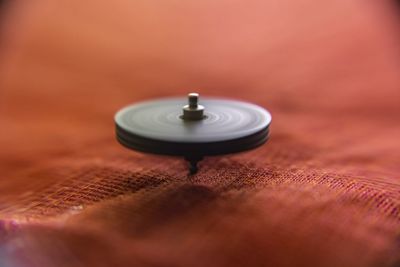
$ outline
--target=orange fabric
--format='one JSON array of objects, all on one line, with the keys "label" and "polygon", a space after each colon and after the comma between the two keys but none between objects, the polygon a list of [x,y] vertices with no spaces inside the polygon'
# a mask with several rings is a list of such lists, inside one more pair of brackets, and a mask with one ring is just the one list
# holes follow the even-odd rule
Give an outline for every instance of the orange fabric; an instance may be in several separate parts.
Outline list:
[{"label": "orange fabric", "polygon": [[[251,1],[59,1],[41,0],[6,5],[1,27],[0,61],[0,266],[13,267],[84,266],[394,266],[399,263],[400,245],[400,128],[399,121],[400,81],[398,21],[388,2],[357,0],[319,1],[313,0]],[[122,106],[145,99],[174,95],[183,95],[194,89],[203,95],[231,97],[260,104],[272,112],[273,118],[270,143],[254,151],[222,157],[210,157],[201,162],[199,173],[189,178],[183,159],[142,154],[127,150],[117,143],[114,136],[113,114]]]}]

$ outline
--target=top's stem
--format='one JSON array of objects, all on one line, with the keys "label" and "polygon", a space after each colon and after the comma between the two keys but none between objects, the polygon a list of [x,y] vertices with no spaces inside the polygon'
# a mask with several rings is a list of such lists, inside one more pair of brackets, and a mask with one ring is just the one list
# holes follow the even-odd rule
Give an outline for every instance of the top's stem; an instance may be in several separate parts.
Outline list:
[{"label": "top's stem", "polygon": [[189,93],[188,96],[188,105],[183,106],[183,114],[181,118],[186,121],[195,120],[200,120],[205,118],[203,112],[204,114],[204,108],[203,106],[198,104],[199,97],[199,93]]},{"label": "top's stem", "polygon": [[189,93],[188,96],[189,107],[192,109],[196,109],[198,106],[198,102],[199,94],[197,93]]}]

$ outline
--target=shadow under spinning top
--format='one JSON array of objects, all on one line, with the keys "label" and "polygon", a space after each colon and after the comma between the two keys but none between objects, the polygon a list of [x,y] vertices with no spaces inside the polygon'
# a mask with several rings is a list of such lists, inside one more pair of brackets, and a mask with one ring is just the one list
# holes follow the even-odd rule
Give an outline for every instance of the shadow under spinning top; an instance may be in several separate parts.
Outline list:
[{"label": "shadow under spinning top", "polygon": [[115,114],[116,135],[119,142],[128,148],[149,153],[178,156],[183,156],[190,164],[190,174],[198,172],[197,164],[204,156],[219,155],[239,152],[255,148],[265,143],[269,135],[269,126],[271,122],[271,114],[260,106],[244,102],[226,99],[214,98],[204,98],[199,106],[199,94],[190,92],[188,99],[182,98],[166,98],[143,102],[128,106],[122,109]]}]

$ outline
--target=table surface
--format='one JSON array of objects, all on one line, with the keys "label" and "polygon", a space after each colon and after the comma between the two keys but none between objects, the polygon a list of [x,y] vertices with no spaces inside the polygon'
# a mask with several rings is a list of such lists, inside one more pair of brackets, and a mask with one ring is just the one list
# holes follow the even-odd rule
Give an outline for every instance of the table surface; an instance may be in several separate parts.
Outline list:
[{"label": "table surface", "polygon": [[[399,18],[389,1],[345,0],[331,1],[302,0],[263,1],[259,0],[147,1],[58,1],[42,0],[3,4],[0,49],[0,265],[5,267],[92,266],[398,266],[400,251],[400,61]],[[123,106],[142,100],[186,94],[195,90],[203,95],[235,98],[261,105],[272,112],[271,138],[265,146],[249,152],[205,159],[198,174],[187,177],[187,167],[182,159],[138,153],[123,148],[115,140],[113,115]]]}]

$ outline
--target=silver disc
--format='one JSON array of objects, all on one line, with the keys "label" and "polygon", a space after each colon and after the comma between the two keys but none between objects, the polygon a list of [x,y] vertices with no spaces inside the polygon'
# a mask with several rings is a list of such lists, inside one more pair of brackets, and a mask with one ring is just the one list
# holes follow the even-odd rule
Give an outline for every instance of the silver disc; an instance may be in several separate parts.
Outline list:
[{"label": "silver disc", "polygon": [[124,108],[117,113],[115,118],[117,137],[122,144],[130,148],[146,152],[162,154],[190,156],[192,154],[203,156],[230,153],[251,149],[262,144],[267,140],[271,118],[270,112],[256,105],[244,102],[232,100],[211,98],[201,98],[201,104],[204,108],[204,119],[193,121],[182,120],[182,108],[187,102],[187,98],[166,98],[152,101],[141,102]]}]

